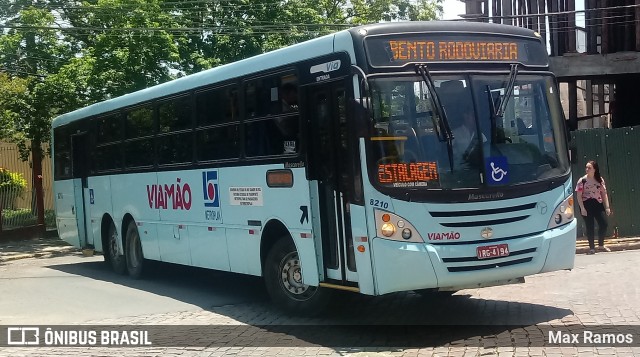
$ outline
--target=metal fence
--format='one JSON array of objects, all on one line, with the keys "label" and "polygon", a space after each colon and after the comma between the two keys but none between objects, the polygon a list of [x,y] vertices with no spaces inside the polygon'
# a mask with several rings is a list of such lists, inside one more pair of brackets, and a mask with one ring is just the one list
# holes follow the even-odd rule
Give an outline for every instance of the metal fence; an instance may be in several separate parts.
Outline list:
[{"label": "metal fence", "polygon": [[[572,146],[576,151],[575,160],[572,164],[574,184],[584,175],[586,162],[593,159],[598,163],[601,173],[607,185],[610,203],[613,213],[609,218],[608,236],[614,235],[616,228],[618,236],[640,236],[640,223],[636,215],[640,210],[640,149],[640,126],[614,129],[590,129],[571,132]],[[583,235],[583,220],[579,217],[578,237]]]},{"label": "metal fence", "polygon": [[[4,189],[0,194],[0,204],[1,210],[0,231],[4,231],[37,225],[37,218],[36,197],[33,182],[34,181],[31,156],[27,162],[20,160],[18,149],[15,144],[7,143],[0,143],[0,167],[14,173],[20,174],[26,180],[26,187],[24,190],[14,187],[10,189]],[[52,175],[51,162],[48,156],[45,156],[42,163],[42,178],[44,195],[45,223],[48,228],[55,228],[55,222],[52,191]]]}]

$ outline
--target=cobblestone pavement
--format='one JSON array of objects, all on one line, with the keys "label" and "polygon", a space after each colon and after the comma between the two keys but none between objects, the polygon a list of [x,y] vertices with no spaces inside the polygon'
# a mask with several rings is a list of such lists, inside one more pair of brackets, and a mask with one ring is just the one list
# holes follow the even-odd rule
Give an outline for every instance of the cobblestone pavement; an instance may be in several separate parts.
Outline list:
[{"label": "cobblestone pavement", "polygon": [[[185,325],[203,325],[216,326],[223,330],[233,325],[239,328],[260,327],[227,336],[226,342],[204,347],[165,347],[155,346],[144,348],[83,347],[45,348],[0,348],[1,356],[97,356],[340,356],[535,356],[629,356],[640,355],[640,347],[544,347],[539,334],[525,332],[553,327],[558,330],[572,331],[576,328],[606,326],[626,332],[629,324],[635,326],[635,345],[639,346],[640,316],[640,271],[637,267],[640,251],[628,251],[576,256],[576,269],[537,275],[528,278],[525,284],[460,291],[451,297],[422,297],[413,293],[391,294],[379,297],[347,294],[340,295],[333,304],[331,312],[320,318],[304,318],[288,317],[278,312],[267,302],[255,302],[214,307],[197,311],[178,311],[170,313],[90,321],[73,321],[71,317],[68,324]],[[439,344],[426,348],[356,347],[376,345],[375,341],[365,340],[359,345],[353,344],[341,348],[315,343],[316,339],[307,336],[299,338],[294,334],[272,333],[270,326],[294,326],[302,330],[304,326],[353,325],[377,324],[389,329],[390,334],[396,331],[394,325],[402,325],[410,334],[412,325],[461,325],[467,330],[466,335],[446,338]],[[280,344],[300,347],[268,347]],[[185,336],[175,336],[176,341]],[[526,336],[520,340],[523,331]]]}]

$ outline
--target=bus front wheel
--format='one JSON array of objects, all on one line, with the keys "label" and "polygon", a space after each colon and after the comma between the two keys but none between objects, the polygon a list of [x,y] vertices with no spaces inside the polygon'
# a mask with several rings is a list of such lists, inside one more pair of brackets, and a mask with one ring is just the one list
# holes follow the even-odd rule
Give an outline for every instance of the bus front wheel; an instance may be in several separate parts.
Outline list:
[{"label": "bus front wheel", "polygon": [[303,282],[300,262],[298,253],[293,243],[289,237],[283,237],[275,243],[269,252],[266,259],[264,269],[264,277],[267,290],[272,299],[275,303],[286,311],[293,314],[312,315],[319,313],[326,307],[330,300],[331,291],[323,288],[308,285]]},{"label": "bus front wheel", "polygon": [[125,253],[127,270],[129,275],[135,279],[142,278],[144,257],[141,245],[139,233],[136,225],[134,221],[130,221],[127,228],[125,241],[126,245]]},{"label": "bus front wheel", "polygon": [[126,267],[125,257],[123,255],[119,254],[118,245],[119,236],[116,228],[113,222],[111,222],[108,232],[108,244],[107,248],[108,260],[113,270],[118,274],[124,274]]}]

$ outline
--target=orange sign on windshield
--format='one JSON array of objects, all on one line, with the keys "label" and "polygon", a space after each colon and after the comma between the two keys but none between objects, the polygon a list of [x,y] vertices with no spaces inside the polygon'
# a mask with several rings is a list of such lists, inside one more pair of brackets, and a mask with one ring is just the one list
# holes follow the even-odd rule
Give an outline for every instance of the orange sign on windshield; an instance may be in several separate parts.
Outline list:
[{"label": "orange sign on windshield", "polygon": [[378,165],[378,179],[381,184],[413,183],[417,183],[418,186],[420,182],[438,181],[439,177],[436,162],[418,162],[416,163],[403,163],[381,164]]}]

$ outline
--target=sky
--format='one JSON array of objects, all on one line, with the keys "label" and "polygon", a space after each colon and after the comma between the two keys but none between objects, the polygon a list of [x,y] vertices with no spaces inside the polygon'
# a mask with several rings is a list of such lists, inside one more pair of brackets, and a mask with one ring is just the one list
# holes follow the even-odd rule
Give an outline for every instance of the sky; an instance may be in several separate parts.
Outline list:
[{"label": "sky", "polygon": [[455,19],[459,18],[457,15],[465,13],[465,5],[463,2],[456,0],[445,0],[443,3],[444,14],[442,19],[445,20]]}]

